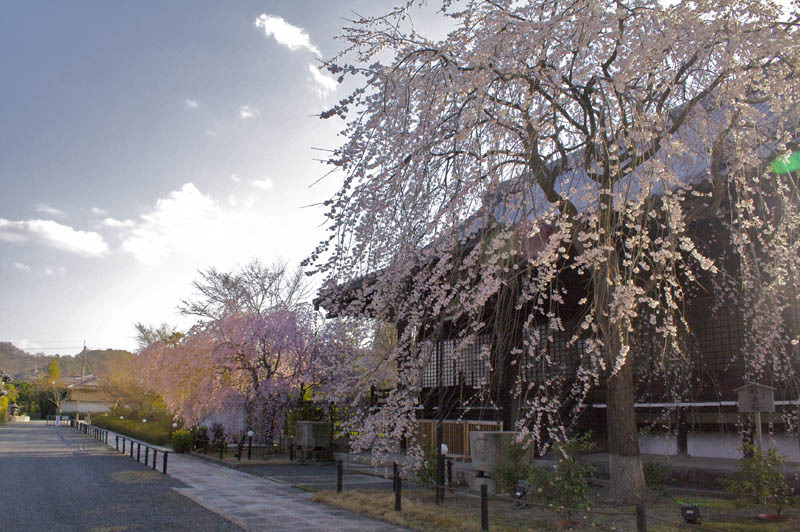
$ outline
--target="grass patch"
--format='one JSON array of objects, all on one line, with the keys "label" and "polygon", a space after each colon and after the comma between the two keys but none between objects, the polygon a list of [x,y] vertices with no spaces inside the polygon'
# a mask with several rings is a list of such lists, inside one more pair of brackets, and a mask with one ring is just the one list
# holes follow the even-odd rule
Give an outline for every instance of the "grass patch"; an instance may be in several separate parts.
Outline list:
[{"label": "grass patch", "polygon": [[796,530],[795,525],[787,525],[787,523],[763,523],[745,519],[733,521],[711,520],[703,521],[702,524],[710,528],[721,530],[728,532],[778,532]]},{"label": "grass patch", "polygon": [[[394,494],[390,491],[348,490],[339,495],[332,491],[319,491],[314,494],[313,501],[344,509],[419,532],[450,531],[480,532],[480,504],[479,497],[448,494],[442,506],[436,506],[431,489],[403,489],[402,512],[394,512]],[[571,527],[558,526],[566,519],[565,513],[556,508],[536,508],[514,509],[510,503],[489,498],[490,529],[494,532],[553,532],[565,530],[633,532],[637,529],[634,508],[610,505],[595,497],[591,498],[592,511],[574,512],[572,518],[577,524]],[[791,520],[779,523],[759,522],[753,518],[759,512],[756,507],[738,508],[734,500],[709,497],[692,497],[680,500],[697,504],[701,507],[701,525],[714,530],[729,532],[787,532],[800,530],[797,517],[793,515]],[[683,522],[680,513],[680,506],[674,499],[660,498],[647,503],[648,527],[649,532],[683,532],[693,528]]]},{"label": "grass patch", "polygon": [[[316,493],[311,500],[345,509],[393,524],[419,531],[430,532],[440,531],[447,532],[480,532],[480,521],[465,515],[455,515],[451,512],[445,511],[440,507],[406,496],[404,497],[402,511],[394,512],[394,494],[390,492],[367,492],[350,490],[340,495],[330,491],[321,491]],[[490,522],[490,529],[495,530],[518,530],[503,527],[500,523],[494,523]]]},{"label": "grass patch", "polygon": [[124,471],[120,471],[112,473],[112,478],[114,481],[126,484],[143,484],[153,482],[162,477],[162,474],[155,471],[141,471],[128,470]]},{"label": "grass patch", "polygon": [[741,508],[741,504],[738,504],[734,499],[730,499],[706,497],[693,497],[691,498],[679,499],[675,502],[679,504],[696,504],[701,510],[701,514],[703,509],[729,510],[733,510]]},{"label": "grass patch", "polygon": [[[261,450],[254,449],[252,453],[252,459],[247,460],[247,449],[245,446],[241,460],[236,457],[236,450],[235,446],[233,448],[223,452],[222,462],[241,465],[278,465],[291,464],[296,462],[290,461],[287,454],[270,454],[264,455]],[[219,451],[215,451],[214,449],[210,449],[206,454],[203,450],[196,450],[191,453],[194,454],[211,458],[217,461],[220,461]]]}]

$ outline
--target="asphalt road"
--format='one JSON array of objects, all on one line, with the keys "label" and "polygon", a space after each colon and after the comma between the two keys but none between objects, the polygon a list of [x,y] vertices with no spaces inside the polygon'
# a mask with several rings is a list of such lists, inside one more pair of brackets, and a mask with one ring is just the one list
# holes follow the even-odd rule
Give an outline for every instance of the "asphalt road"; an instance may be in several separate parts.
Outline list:
[{"label": "asphalt road", "polygon": [[34,422],[0,425],[0,529],[18,532],[33,531],[63,532],[72,531],[100,532],[145,531],[189,531],[196,532],[239,531],[244,530],[171,489],[184,486],[181,482],[148,468],[72,429],[55,427]]}]

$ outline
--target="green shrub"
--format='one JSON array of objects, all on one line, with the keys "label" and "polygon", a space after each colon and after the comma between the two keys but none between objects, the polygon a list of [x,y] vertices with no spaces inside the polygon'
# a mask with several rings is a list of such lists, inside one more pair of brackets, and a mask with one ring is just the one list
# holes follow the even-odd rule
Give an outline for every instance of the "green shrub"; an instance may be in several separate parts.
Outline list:
[{"label": "green shrub", "polygon": [[180,429],[172,433],[171,440],[171,446],[176,452],[181,453],[191,452],[193,445],[193,439],[192,435],[188,430]]},{"label": "green shrub", "polygon": [[145,423],[138,419],[128,419],[124,417],[121,419],[113,414],[109,413],[97,414],[92,416],[92,424],[96,426],[110,430],[129,437],[138,439],[156,445],[163,445],[168,443],[170,439],[171,428],[171,423],[167,424],[149,420]]},{"label": "green shrub", "polygon": [[653,461],[644,462],[643,469],[646,484],[649,489],[662,496],[667,494],[666,485],[671,480],[672,474],[671,468],[666,464]]},{"label": "green shrub", "polygon": [[211,444],[218,450],[222,450],[223,452],[227,450],[227,437],[224,431],[223,426],[219,423],[214,423],[211,428]]},{"label": "green shrub", "polygon": [[569,520],[571,516],[571,511],[575,509],[582,509],[588,507],[588,484],[586,478],[594,473],[594,467],[589,464],[582,464],[576,461],[576,454],[581,451],[588,451],[595,447],[588,433],[569,440],[556,448],[556,453],[558,457],[558,462],[552,474],[551,486],[552,492],[556,499],[554,502],[558,503],[565,508]]},{"label": "green shrub", "polygon": [[527,459],[528,450],[517,444],[512,444],[509,448],[507,460],[496,466],[492,473],[492,478],[495,479],[498,492],[514,494],[519,480],[529,479],[533,465]]},{"label": "green shrub", "polygon": [[784,507],[792,502],[791,498],[793,491],[788,485],[782,473],[783,460],[772,447],[765,452],[758,449],[751,444],[744,444],[740,449],[746,456],[739,460],[738,470],[731,477],[720,481],[724,488],[738,498],[756,504],[767,505],[775,509],[779,515]]},{"label": "green shrub", "polygon": [[437,459],[435,455],[426,451],[423,459],[417,468],[415,472],[417,478],[421,483],[435,485],[436,483],[436,473]]},{"label": "green shrub", "polygon": [[[6,423],[7,419],[6,415],[8,406],[8,396],[4,395],[0,397],[0,424]],[[2,386],[1,382],[0,386]]]},{"label": "green shrub", "polygon": [[587,479],[594,471],[594,467],[589,464],[584,464],[577,462],[576,457],[577,452],[592,450],[595,444],[591,441],[591,434],[588,433],[556,446],[554,450],[557,460],[556,465],[552,471],[548,471],[535,467],[530,468],[528,478],[531,485],[531,496],[565,509],[569,520],[574,510],[587,508],[589,504]]}]

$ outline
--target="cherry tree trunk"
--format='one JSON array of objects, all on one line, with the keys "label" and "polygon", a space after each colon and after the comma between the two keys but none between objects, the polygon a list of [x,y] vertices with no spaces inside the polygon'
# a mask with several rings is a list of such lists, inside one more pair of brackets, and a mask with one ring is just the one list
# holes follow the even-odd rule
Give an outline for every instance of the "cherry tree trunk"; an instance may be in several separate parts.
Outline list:
[{"label": "cherry tree trunk", "polygon": [[639,449],[634,407],[635,397],[633,382],[632,357],[628,359],[617,372],[610,375],[607,382],[607,420],[610,476],[611,480],[611,496],[618,501],[638,501],[645,493],[645,483]]},{"label": "cherry tree trunk", "polygon": [[611,486],[611,496],[618,502],[635,502],[643,497],[646,489],[641,458],[639,453],[638,438],[635,417],[635,394],[633,378],[634,353],[628,351],[623,363],[617,364],[625,348],[630,346],[628,328],[629,322],[622,320],[615,321],[611,319],[613,299],[610,291],[611,281],[619,276],[617,252],[611,251],[606,262],[595,270],[593,284],[597,324],[602,332],[607,375],[606,390],[609,467]]}]

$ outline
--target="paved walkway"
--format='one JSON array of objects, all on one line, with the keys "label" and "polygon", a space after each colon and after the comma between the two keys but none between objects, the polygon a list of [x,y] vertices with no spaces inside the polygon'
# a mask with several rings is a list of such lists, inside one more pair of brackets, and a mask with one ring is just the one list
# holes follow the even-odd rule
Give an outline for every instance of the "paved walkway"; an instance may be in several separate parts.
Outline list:
[{"label": "paved walkway", "polygon": [[[312,494],[273,480],[262,478],[186,455],[169,452],[167,474],[186,484],[188,488],[172,488],[206,508],[249,530],[260,531],[287,531],[328,532],[332,531],[401,532],[405,529],[310,501]],[[164,447],[159,447],[157,470],[161,471]],[[109,430],[108,443],[114,448],[115,434]],[[142,444],[141,459],[144,462],[144,444]],[[63,430],[76,430],[66,426]],[[134,446],[134,457],[138,449]]]}]

